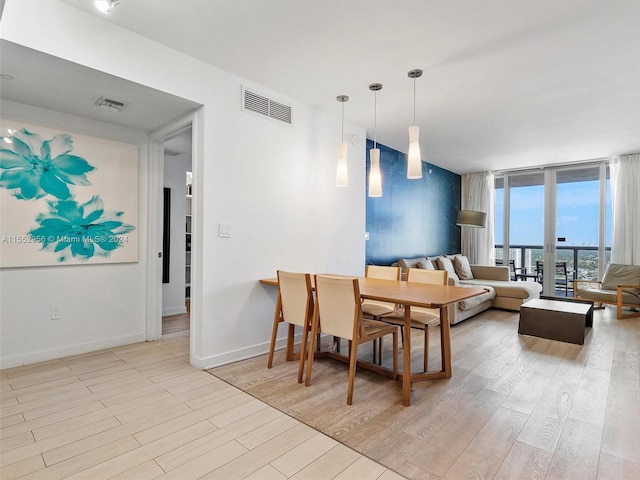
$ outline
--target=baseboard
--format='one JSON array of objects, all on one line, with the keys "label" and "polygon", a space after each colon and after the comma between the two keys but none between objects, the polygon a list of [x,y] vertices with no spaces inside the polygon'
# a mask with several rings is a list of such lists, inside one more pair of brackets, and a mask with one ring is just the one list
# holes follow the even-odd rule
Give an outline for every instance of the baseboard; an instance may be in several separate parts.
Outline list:
[{"label": "baseboard", "polygon": [[183,314],[187,313],[187,309],[185,305],[180,306],[164,308],[162,310],[162,317],[166,316]]},{"label": "baseboard", "polygon": [[[192,356],[190,360],[191,365],[202,370],[216,367],[266,354],[269,352],[270,342],[265,342],[256,345],[211,356],[202,358]],[[276,350],[280,350],[286,348],[287,338],[276,339]],[[297,346],[302,340],[302,333],[294,336],[294,342]],[[265,369],[266,367],[266,359],[265,361]]]},{"label": "baseboard", "polygon": [[0,369],[5,369],[72,356],[125,345],[146,341],[146,337],[143,332],[138,334],[119,337],[93,342],[67,346],[45,351],[36,352],[4,358],[0,359]]}]

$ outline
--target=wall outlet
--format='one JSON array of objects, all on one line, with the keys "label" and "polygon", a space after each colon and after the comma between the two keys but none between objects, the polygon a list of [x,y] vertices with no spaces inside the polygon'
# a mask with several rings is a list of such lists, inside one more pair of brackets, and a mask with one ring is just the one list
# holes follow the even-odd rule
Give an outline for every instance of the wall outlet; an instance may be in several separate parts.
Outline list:
[{"label": "wall outlet", "polygon": [[52,306],[51,309],[51,320],[58,320],[62,318],[62,307],[60,306]]}]

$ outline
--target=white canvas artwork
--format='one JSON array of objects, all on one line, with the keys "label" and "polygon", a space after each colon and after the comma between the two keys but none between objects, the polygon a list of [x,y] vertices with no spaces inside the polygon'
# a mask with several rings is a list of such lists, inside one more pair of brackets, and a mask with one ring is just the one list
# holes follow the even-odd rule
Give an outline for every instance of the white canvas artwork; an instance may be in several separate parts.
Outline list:
[{"label": "white canvas artwork", "polygon": [[0,257],[0,268],[14,267],[138,262],[138,146],[6,119],[0,119]]}]

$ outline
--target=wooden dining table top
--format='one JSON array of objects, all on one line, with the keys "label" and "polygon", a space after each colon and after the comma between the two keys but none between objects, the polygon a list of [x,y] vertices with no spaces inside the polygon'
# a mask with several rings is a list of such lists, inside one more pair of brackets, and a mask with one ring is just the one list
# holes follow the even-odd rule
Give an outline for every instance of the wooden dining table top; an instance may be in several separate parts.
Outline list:
[{"label": "wooden dining table top", "polygon": [[[330,275],[351,278],[357,278],[361,297],[364,298],[427,308],[437,308],[464,300],[482,293],[486,290],[482,287],[452,286],[436,285],[411,282],[342,275]],[[277,277],[259,280],[266,285],[278,285]],[[314,287],[314,276],[311,275],[312,287]]]}]

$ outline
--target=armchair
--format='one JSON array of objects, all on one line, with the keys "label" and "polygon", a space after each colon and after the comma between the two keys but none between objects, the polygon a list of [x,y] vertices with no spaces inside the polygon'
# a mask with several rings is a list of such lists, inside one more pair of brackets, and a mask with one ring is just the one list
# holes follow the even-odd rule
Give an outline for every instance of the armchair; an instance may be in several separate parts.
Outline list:
[{"label": "armchair", "polygon": [[[574,295],[576,299],[587,300],[593,301],[600,304],[609,304],[616,305],[617,309],[617,318],[622,319],[640,317],[640,265],[609,264],[602,281],[584,280],[574,280]],[[633,313],[627,314],[622,314],[623,307],[628,307],[632,309]]]}]

